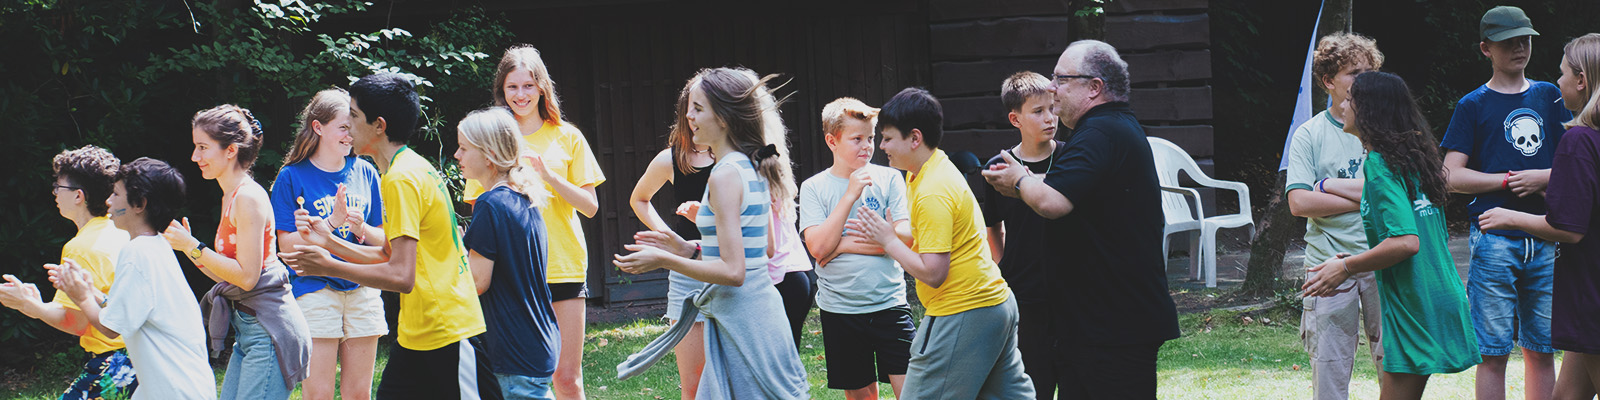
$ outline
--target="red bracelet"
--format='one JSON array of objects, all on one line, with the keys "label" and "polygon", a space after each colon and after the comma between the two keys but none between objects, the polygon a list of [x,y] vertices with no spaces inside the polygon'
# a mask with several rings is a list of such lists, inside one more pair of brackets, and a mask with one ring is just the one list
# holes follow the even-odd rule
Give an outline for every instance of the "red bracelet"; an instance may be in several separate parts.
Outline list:
[{"label": "red bracelet", "polygon": [[1509,178],[1513,175],[1511,174],[1513,173],[1508,171],[1505,176],[1505,177],[1502,182],[1502,189],[1509,189]]}]

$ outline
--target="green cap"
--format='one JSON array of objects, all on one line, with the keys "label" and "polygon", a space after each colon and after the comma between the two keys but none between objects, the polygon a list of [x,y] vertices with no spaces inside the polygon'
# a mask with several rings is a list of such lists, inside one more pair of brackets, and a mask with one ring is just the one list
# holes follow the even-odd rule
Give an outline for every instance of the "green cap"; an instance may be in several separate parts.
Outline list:
[{"label": "green cap", "polygon": [[1485,13],[1480,22],[1480,33],[1481,39],[1496,42],[1520,36],[1540,35],[1531,26],[1531,22],[1522,9],[1512,6],[1498,6]]}]

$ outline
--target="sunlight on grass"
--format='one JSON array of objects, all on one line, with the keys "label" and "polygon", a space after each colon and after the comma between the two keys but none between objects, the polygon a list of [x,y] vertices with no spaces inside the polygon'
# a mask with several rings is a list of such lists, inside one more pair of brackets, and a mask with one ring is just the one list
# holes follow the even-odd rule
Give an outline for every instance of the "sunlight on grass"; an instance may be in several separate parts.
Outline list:
[{"label": "sunlight on grass", "polygon": [[[1188,314],[1179,318],[1184,336],[1163,346],[1159,355],[1158,383],[1161,399],[1302,399],[1311,397],[1311,371],[1308,354],[1302,351],[1297,316],[1287,316],[1281,312],[1253,316],[1251,324],[1244,324],[1238,314],[1217,312]],[[1432,375],[1424,399],[1472,399],[1475,368],[1460,373]],[[1377,398],[1379,394],[1379,376],[1366,343],[1361,344],[1350,385],[1350,398]],[[1523,368],[1520,355],[1514,355],[1507,369],[1507,398],[1523,398]],[[1204,330],[1206,316],[1211,316],[1211,331]],[[1269,325],[1261,323],[1263,317],[1272,321]]]},{"label": "sunlight on grass", "polygon": [[[1241,314],[1221,311],[1186,314],[1179,318],[1184,336],[1166,344],[1160,349],[1158,379],[1160,399],[1301,399],[1311,397],[1311,372],[1308,355],[1302,351],[1298,331],[1299,318],[1280,310],[1250,314],[1251,322],[1245,324]],[[680,389],[675,358],[670,354],[640,376],[624,381],[616,380],[615,366],[666,330],[667,323],[653,318],[621,323],[591,324],[586,333],[584,371],[588,395],[593,399],[680,399]],[[34,370],[41,375],[19,387],[0,388],[0,398],[38,400],[56,399],[78,366],[80,354],[75,353],[43,358]],[[817,313],[814,309],[808,318],[798,349],[806,369],[813,399],[843,399],[843,392],[826,388],[826,365]],[[1424,399],[1457,399],[1473,397],[1474,369],[1459,373],[1432,377]],[[1378,398],[1378,372],[1371,361],[1357,361],[1351,384],[1350,398]],[[1507,398],[1522,398],[1523,366],[1519,355],[1514,355],[1507,369]],[[389,344],[380,345],[375,385],[380,382]],[[894,399],[889,384],[879,384],[881,399]],[[1357,360],[1371,360],[1364,343]],[[215,370],[219,386],[223,369]],[[301,399],[298,388],[290,399]]]}]

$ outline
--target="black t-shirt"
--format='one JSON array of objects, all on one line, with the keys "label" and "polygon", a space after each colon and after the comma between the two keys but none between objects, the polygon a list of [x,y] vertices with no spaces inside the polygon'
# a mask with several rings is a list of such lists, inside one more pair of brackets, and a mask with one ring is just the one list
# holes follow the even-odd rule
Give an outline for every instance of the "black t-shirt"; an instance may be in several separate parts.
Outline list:
[{"label": "black t-shirt", "polygon": [[1169,294],[1161,248],[1164,221],[1159,186],[1150,148],[1145,133],[1126,102],[1114,102],[1093,107],[1079,121],[1044,182],[1065,196],[1075,206],[1071,213],[1051,223],[1051,240],[1057,252],[1046,259],[1056,264],[1049,281],[1055,286],[1052,303],[1058,318],[1054,326],[1059,336],[1094,345],[1115,345],[1160,342],[1180,337],[1174,302]]},{"label": "black t-shirt", "polygon": [[[1005,222],[1005,245],[999,265],[1004,278],[1012,289],[1018,303],[1023,305],[1042,304],[1049,300],[1050,291],[1058,286],[1047,278],[1045,269],[1052,265],[1056,246],[1047,231],[1049,221],[1036,213],[1022,200],[1002,195],[992,186],[984,184],[985,200],[982,206],[983,217],[988,227],[996,227]],[[1054,165],[1054,161],[1066,150],[1066,144],[1056,140],[1051,156],[1034,162],[1020,161],[1035,174],[1043,175]],[[1005,162],[1002,155],[996,155],[985,164],[985,168]]]},{"label": "black t-shirt", "polygon": [[[679,205],[689,201],[700,201],[705,194],[707,183],[711,171],[710,165],[696,169],[694,172],[686,174],[681,171],[675,161],[672,166],[674,177],[672,182],[674,201],[670,206],[669,210],[676,210]],[[701,238],[698,228],[692,220],[676,215],[663,215],[669,222],[671,229],[685,240],[697,240]]]}]

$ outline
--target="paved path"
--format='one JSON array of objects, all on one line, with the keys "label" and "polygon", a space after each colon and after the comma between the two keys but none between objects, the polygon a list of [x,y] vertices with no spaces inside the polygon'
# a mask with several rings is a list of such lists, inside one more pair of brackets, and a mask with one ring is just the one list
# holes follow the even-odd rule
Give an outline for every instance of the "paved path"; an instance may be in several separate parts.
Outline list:
[{"label": "paved path", "polygon": [[[1242,284],[1249,259],[1248,248],[1237,251],[1224,251],[1219,257],[1217,263],[1217,280],[1219,288],[1228,289]],[[1190,257],[1180,255],[1168,258],[1167,268],[1169,285],[1175,288],[1204,289],[1204,280],[1194,280],[1188,273]],[[1449,243],[1449,250],[1457,266],[1458,271],[1464,282],[1468,274],[1470,254],[1467,235],[1451,236]],[[1293,243],[1284,261],[1286,274],[1298,274],[1304,271],[1303,243]],[[1290,276],[1289,279],[1304,279],[1299,276]]]}]

